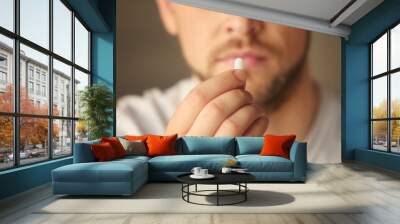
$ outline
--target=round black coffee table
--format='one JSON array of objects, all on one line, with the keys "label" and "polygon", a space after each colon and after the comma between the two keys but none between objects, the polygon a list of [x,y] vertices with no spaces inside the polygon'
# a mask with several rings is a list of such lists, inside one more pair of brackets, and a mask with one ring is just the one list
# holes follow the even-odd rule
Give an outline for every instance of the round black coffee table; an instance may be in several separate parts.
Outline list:
[{"label": "round black coffee table", "polygon": [[[182,199],[189,203],[203,205],[217,205],[217,206],[238,204],[247,201],[247,193],[249,190],[246,184],[255,180],[255,178],[253,175],[246,173],[230,173],[226,174],[218,173],[213,174],[215,177],[211,179],[194,179],[190,177],[191,173],[186,174],[178,175],[177,180],[182,183]],[[197,203],[190,200],[190,196],[216,197],[216,204],[207,204]],[[220,203],[221,197],[231,197],[234,196],[241,196],[239,200],[229,203]],[[196,185],[216,185],[216,190],[198,190]],[[238,190],[228,190],[220,189],[220,185],[234,185],[238,186]],[[194,191],[190,191],[190,186],[194,186],[192,185],[196,186]],[[214,192],[216,194],[205,194],[210,192]]]}]

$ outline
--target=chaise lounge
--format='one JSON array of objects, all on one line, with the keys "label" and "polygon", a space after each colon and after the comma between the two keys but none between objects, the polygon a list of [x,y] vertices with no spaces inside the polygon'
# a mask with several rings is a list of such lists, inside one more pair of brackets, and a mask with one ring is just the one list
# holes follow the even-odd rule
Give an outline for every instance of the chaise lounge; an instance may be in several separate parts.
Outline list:
[{"label": "chaise lounge", "polygon": [[274,156],[262,156],[258,154],[263,146],[263,137],[196,137],[186,136],[179,138],[176,142],[176,155],[151,157],[143,156],[127,156],[121,159],[104,162],[97,162],[91,150],[91,144],[99,143],[99,140],[75,144],[73,163],[56,169],[52,171],[53,194],[82,195],[132,195],[142,186],[149,181],[153,182],[176,181],[178,175],[190,172],[192,168],[198,166],[206,168],[213,172],[217,172],[231,160],[236,160],[238,165],[242,168],[247,168],[250,173],[255,176],[257,182],[305,182],[307,165],[307,144],[295,141],[292,145],[290,152],[290,159]]}]

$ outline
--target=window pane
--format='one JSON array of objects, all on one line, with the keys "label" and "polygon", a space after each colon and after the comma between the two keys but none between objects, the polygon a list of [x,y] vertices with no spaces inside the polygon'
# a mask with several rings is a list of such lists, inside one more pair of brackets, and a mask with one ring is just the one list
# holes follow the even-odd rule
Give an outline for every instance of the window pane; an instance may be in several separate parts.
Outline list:
[{"label": "window pane", "polygon": [[79,117],[81,113],[80,100],[80,95],[83,90],[89,85],[89,75],[80,71],[81,70],[75,69],[75,117]]},{"label": "window pane", "polygon": [[391,75],[391,116],[400,118],[400,76],[400,72],[398,72],[396,73]]},{"label": "window pane", "polygon": [[387,121],[373,121],[372,124],[372,128],[373,136],[372,134],[373,142],[373,149],[381,150],[383,151],[387,151]]},{"label": "window pane", "polygon": [[33,42],[34,42],[43,47],[48,48],[49,42],[49,0],[20,0],[20,31],[22,36],[28,39]]},{"label": "window pane", "polygon": [[53,0],[53,18],[54,16],[53,25],[53,51],[58,54],[70,60],[71,60],[72,42],[71,44],[72,32],[72,23],[71,25],[72,12],[59,0]]},{"label": "window pane", "polygon": [[14,31],[13,25],[14,26],[13,20],[14,14],[14,1],[12,0],[1,0],[0,3],[0,26],[7,29],[11,31]]},{"label": "window pane", "polygon": [[89,69],[89,33],[86,29],[80,22],[76,17],[75,19],[75,63],[86,69]]},{"label": "window pane", "polygon": [[79,121],[75,121],[75,143],[87,141],[88,139],[88,131],[86,123],[82,120],[77,120]]},{"label": "window pane", "polygon": [[7,168],[12,167],[14,163],[13,148],[13,118],[9,116],[0,116],[0,166],[0,170],[3,169]]},{"label": "window pane", "polygon": [[372,82],[373,86],[373,114],[373,118],[386,118],[387,116],[387,77],[385,76],[373,80]]},{"label": "window pane", "polygon": [[26,164],[48,159],[49,158],[48,147],[48,119],[39,118],[22,117],[20,120],[20,164]]},{"label": "window pane", "polygon": [[391,69],[394,69],[400,67],[400,24],[391,30]]},{"label": "window pane", "polygon": [[37,51],[22,44],[21,43],[20,70],[20,109],[22,113],[29,114],[39,114],[44,115],[48,114],[48,106],[49,102],[48,91],[48,64],[49,58],[48,56]]},{"label": "window pane", "polygon": [[13,56],[13,40],[2,35],[0,35],[0,111],[5,112],[14,112],[14,89]]},{"label": "window pane", "polygon": [[70,120],[53,120],[53,136],[52,134],[53,142],[53,157],[58,157],[72,154],[72,121]]},{"label": "window pane", "polygon": [[392,121],[391,122],[391,142],[392,140],[391,147],[391,151],[393,152],[400,153],[400,120],[394,120]]},{"label": "window pane", "polygon": [[387,34],[385,34],[375,42],[372,46],[373,50],[372,54],[373,54],[372,58],[373,76],[387,71]]},{"label": "window pane", "polygon": [[59,61],[54,59],[53,62],[53,115],[61,116],[66,117],[72,117],[72,83],[71,66],[65,64]]}]

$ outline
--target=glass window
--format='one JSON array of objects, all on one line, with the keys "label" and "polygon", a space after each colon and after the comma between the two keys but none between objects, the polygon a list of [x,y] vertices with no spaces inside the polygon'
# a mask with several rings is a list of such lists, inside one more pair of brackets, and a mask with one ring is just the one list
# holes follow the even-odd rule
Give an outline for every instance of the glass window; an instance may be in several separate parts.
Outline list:
[{"label": "glass window", "polygon": [[36,1],[28,0],[20,0],[20,31],[22,36],[39,45],[47,49],[48,49],[49,45],[49,0],[34,0]]},{"label": "glass window", "polygon": [[48,146],[48,119],[39,118],[22,117],[20,120],[20,163],[23,164],[34,163],[40,161],[49,159]]},{"label": "glass window", "polygon": [[89,69],[89,33],[79,20],[75,17],[75,63],[86,69]]},{"label": "glass window", "polygon": [[29,75],[29,79],[33,79],[32,80],[34,79],[34,75],[33,68],[32,66],[29,66],[29,70],[28,71]]},{"label": "glass window", "polygon": [[[85,126],[76,127],[77,117],[80,113],[79,104],[79,93],[90,84],[90,33],[77,17],[67,1],[61,0],[0,0],[0,113],[0,170],[47,160],[52,157],[56,158],[71,155],[73,151],[73,144],[75,139],[82,139],[87,140]],[[15,79],[19,80],[19,99],[15,100]],[[19,5],[19,18],[14,14],[16,1]],[[19,42],[19,51],[15,53],[14,42]],[[74,98],[77,102],[76,114],[74,115]],[[61,62],[53,57],[54,54],[62,57]],[[15,74],[14,67],[19,66],[19,74]],[[15,121],[19,121],[19,127],[13,127]],[[19,130],[16,134],[12,133],[15,128]],[[19,57],[19,62],[14,60],[15,56]],[[73,81],[73,72],[76,72],[76,77]],[[52,80],[52,85],[50,90],[50,80]],[[19,108],[18,113],[13,109]],[[14,156],[21,159],[16,161]],[[51,50],[49,44],[53,42]],[[50,105],[51,98],[54,104]],[[14,30],[19,30],[18,35]],[[14,21],[20,22],[14,25]],[[75,47],[71,47],[74,41]],[[15,141],[19,145],[13,145]],[[52,110],[48,109],[52,105]],[[79,129],[79,133],[74,132]],[[51,133],[47,132],[51,129]]]},{"label": "glass window", "polygon": [[[14,77],[13,69],[8,58],[13,59],[13,48],[14,50],[13,40],[4,36],[0,34],[0,57],[2,58],[0,61],[0,74],[1,78],[0,83],[0,112],[14,112],[14,90],[13,75]],[[10,66],[7,65],[10,64]]]},{"label": "glass window", "polygon": [[[400,24],[389,30],[387,30],[381,37],[371,44],[370,48],[371,52],[371,67],[372,67],[370,80],[371,82],[371,103],[372,107],[371,116],[371,145],[372,149],[396,153],[400,153],[400,146],[399,142],[400,130],[400,73],[397,69],[399,68],[400,64],[399,54],[400,50]],[[390,45],[387,44],[388,40],[390,41]],[[388,62],[390,62],[390,67],[388,66]]]},{"label": "glass window", "polygon": [[72,153],[72,121],[70,120],[65,120],[57,119],[53,121],[53,157],[58,157],[62,156],[71,155]]},{"label": "glass window", "polygon": [[72,12],[59,0],[53,0],[53,39],[54,37],[53,44],[53,48],[54,52],[71,61],[72,43]]},{"label": "glass window", "polygon": [[391,123],[391,151],[396,153],[400,153],[400,120],[392,120]]},{"label": "glass window", "polygon": [[14,31],[14,8],[14,0],[1,0],[0,3],[0,26],[11,31]]},{"label": "glass window", "polygon": [[0,166],[0,170],[3,169],[11,167],[14,165],[13,141],[14,134],[13,133],[13,118],[10,116],[2,116],[0,115]]},{"label": "glass window", "polygon": [[372,93],[373,91],[373,109],[372,107],[373,113],[373,118],[387,118],[387,77],[385,76],[373,80]]},{"label": "glass window", "polygon": [[84,120],[77,120],[79,121],[75,121],[75,142],[83,142],[88,140],[88,131],[86,123]]},{"label": "glass window", "polygon": [[400,24],[391,30],[391,53],[391,69],[395,69],[400,67]]},{"label": "glass window", "polygon": [[89,75],[80,71],[81,70],[76,69],[75,72],[75,117],[79,117],[81,113],[80,102],[80,96],[81,92],[85,89],[85,87],[89,86]]},{"label": "glass window", "polygon": [[29,91],[28,89],[29,94],[33,94],[34,92],[34,86],[33,82],[29,81],[28,83],[28,87]]},{"label": "glass window", "polygon": [[384,151],[387,151],[387,121],[373,121],[372,124],[372,130],[373,136],[372,134],[373,144],[373,149]]},{"label": "glass window", "polygon": [[72,70],[71,66],[65,64],[55,59],[53,61],[53,76],[54,80],[53,85],[54,92],[57,93],[53,95],[53,103],[59,103],[58,100],[58,96],[59,94],[58,90],[60,90],[61,98],[61,102],[65,102],[62,96],[67,96],[68,100],[67,104],[63,104],[67,107],[63,114],[62,111],[60,111],[60,108],[55,105],[53,105],[53,114],[55,115],[59,115],[65,117],[71,117],[72,115],[72,106],[71,108],[72,102],[72,92],[70,89],[66,89],[63,87],[64,83],[72,83],[72,76],[71,74]]},{"label": "glass window", "polygon": [[398,72],[391,75],[391,117],[396,118],[400,118],[400,76],[400,72]]},{"label": "glass window", "polygon": [[383,73],[387,71],[387,34],[384,34],[383,36],[379,38],[376,42],[373,43],[372,48],[373,55],[372,56],[372,64],[373,76]]},{"label": "glass window", "polygon": [[[44,71],[46,77],[48,73],[48,56],[33,49],[22,44],[21,43],[21,58],[20,63],[21,69],[20,76],[21,83],[20,90],[20,105],[21,113],[30,114],[38,114],[43,115],[48,114],[48,100],[47,87],[44,91],[44,95],[41,89],[40,80],[41,74],[40,70]],[[26,75],[25,71],[27,61],[29,61],[30,65],[36,68],[37,79],[35,94],[29,96],[29,92],[26,89]],[[29,99],[34,99],[42,101],[41,103],[34,105],[30,103]],[[44,84],[48,85],[47,80]]]}]

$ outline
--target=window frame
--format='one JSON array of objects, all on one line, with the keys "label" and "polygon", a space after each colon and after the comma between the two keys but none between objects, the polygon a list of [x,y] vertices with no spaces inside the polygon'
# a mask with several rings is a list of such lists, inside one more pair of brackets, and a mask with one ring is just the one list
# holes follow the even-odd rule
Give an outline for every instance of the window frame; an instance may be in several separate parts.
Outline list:
[{"label": "window frame", "polygon": [[[70,20],[71,24],[71,59],[68,59],[54,52],[53,26],[54,22],[53,13],[53,0],[48,0],[49,4],[49,45],[48,49],[27,39],[20,35],[20,0],[13,0],[13,7],[14,13],[13,22],[14,30],[12,31],[0,26],[0,35],[13,39],[13,54],[11,74],[14,80],[13,107],[13,112],[4,112],[0,111],[0,116],[9,117],[13,120],[13,166],[0,168],[0,172],[25,166],[27,166],[52,160],[56,160],[72,156],[74,155],[75,130],[76,122],[80,118],[75,116],[75,108],[72,107],[70,116],[53,115],[53,70],[53,59],[72,67],[71,68],[71,92],[72,94],[71,105],[75,104],[75,69],[87,74],[89,78],[88,86],[91,86],[93,80],[91,54],[92,45],[91,41],[92,35],[92,31],[80,16],[72,8],[65,0],[58,0],[67,8],[71,11],[71,16]],[[20,108],[20,45],[22,44],[48,56],[49,60],[48,65],[48,80],[46,88],[48,100],[48,111],[46,115],[21,113]],[[25,117],[28,118],[42,118],[47,119],[48,127],[47,146],[48,156],[37,162],[21,164],[20,153],[20,119]],[[53,155],[54,150],[53,141],[53,123],[58,120],[67,121],[71,121],[71,154],[58,156]],[[88,32],[88,70],[75,63],[75,18],[81,23]],[[33,70],[33,81],[35,86],[36,80],[36,70]],[[30,80],[30,74],[26,73],[27,81]],[[41,83],[41,78],[39,75],[39,83]],[[29,67],[27,63],[27,72]]]},{"label": "window frame", "polygon": [[[400,152],[396,152],[392,151],[392,138],[391,134],[392,130],[392,121],[400,121],[400,117],[392,117],[391,104],[392,104],[391,93],[392,89],[391,82],[392,76],[399,72],[400,72],[400,67],[391,69],[391,33],[392,29],[400,25],[400,21],[397,21],[380,34],[368,44],[369,50],[369,133],[369,150],[384,152],[394,154],[400,154]],[[387,103],[386,108],[387,112],[385,118],[373,118],[373,81],[377,79],[382,77],[386,77],[387,95]],[[373,44],[385,35],[387,33],[387,64],[386,71],[382,73],[374,75],[373,72]],[[386,133],[387,137],[386,140],[386,150],[381,150],[374,148],[374,143],[373,122],[375,121],[386,121]]]}]

